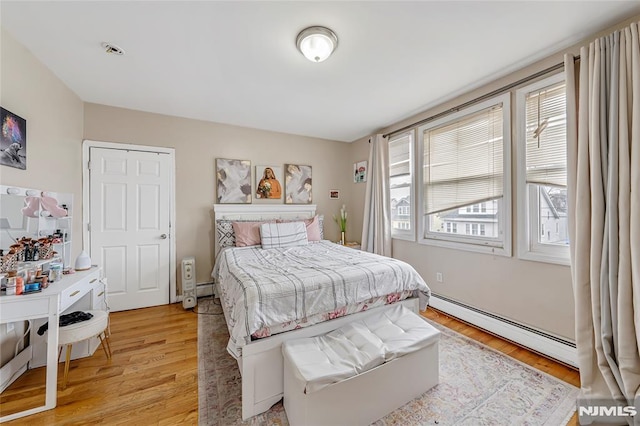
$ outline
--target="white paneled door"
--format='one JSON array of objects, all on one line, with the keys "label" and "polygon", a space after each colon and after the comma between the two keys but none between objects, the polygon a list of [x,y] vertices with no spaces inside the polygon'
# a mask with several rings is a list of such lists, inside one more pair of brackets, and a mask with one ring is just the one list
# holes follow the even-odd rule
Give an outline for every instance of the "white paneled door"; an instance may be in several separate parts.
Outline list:
[{"label": "white paneled door", "polygon": [[102,266],[108,282],[108,302],[112,311],[127,310],[169,303],[170,263],[170,155],[162,153],[91,147],[89,152],[90,246],[92,262]]}]

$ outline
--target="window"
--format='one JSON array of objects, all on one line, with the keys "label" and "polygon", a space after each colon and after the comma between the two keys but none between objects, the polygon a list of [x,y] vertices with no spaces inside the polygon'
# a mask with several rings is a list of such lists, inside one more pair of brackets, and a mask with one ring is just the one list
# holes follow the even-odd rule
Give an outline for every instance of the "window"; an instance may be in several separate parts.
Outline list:
[{"label": "window", "polygon": [[389,179],[392,226],[391,228],[392,238],[411,240],[415,240],[413,212],[413,149],[414,131],[400,134],[391,138],[389,142]]},{"label": "window", "polygon": [[[510,256],[510,94],[504,94],[422,126],[418,130],[420,152],[418,180],[421,184],[418,222],[421,243],[506,255]],[[445,221],[464,224],[465,233],[450,233],[444,226]],[[480,232],[479,221],[484,223],[484,233]]]},{"label": "window", "polygon": [[569,264],[567,209],[566,170],[566,97],[564,74],[559,74],[525,87],[517,92],[518,130],[518,173],[519,243],[518,252],[520,258],[563,264]]}]

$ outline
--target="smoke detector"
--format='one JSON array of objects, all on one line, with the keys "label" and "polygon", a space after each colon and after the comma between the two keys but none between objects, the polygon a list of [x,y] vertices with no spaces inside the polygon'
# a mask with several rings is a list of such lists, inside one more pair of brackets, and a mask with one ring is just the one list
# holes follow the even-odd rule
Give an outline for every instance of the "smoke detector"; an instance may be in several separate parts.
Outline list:
[{"label": "smoke detector", "polygon": [[125,50],[116,45],[111,43],[104,42],[100,45],[105,49],[105,52],[109,54],[113,54],[121,56],[125,54]]}]

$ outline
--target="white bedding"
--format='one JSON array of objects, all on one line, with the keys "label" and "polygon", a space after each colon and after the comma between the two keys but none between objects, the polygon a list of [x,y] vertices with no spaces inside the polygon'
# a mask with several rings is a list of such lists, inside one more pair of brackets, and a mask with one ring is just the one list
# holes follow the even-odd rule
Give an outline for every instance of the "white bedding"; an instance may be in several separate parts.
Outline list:
[{"label": "white bedding", "polygon": [[251,335],[258,330],[290,321],[299,321],[314,315],[325,313],[385,295],[410,290],[415,291],[420,298],[420,310],[426,309],[430,292],[429,288],[414,268],[402,261],[348,248],[326,241],[321,241],[302,246],[264,250],[259,247],[233,247],[224,249],[217,258],[212,275],[220,285],[222,303],[225,307],[231,337],[227,349],[236,358],[241,355],[241,348],[251,340]]}]

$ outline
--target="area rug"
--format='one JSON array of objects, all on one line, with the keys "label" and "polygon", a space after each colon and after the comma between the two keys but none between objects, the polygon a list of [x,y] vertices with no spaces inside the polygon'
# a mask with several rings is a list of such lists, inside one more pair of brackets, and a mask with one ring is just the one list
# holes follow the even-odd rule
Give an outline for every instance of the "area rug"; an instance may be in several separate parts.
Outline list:
[{"label": "area rug", "polygon": [[[575,410],[578,388],[525,365],[503,354],[440,325],[432,322],[442,333],[440,343],[440,383],[434,388],[374,423],[376,426],[397,425],[547,425],[554,426],[567,424]],[[199,425],[288,425],[287,417],[281,401],[268,411],[243,422],[241,418],[241,378],[236,362],[226,351],[228,333],[220,305],[211,299],[199,300],[198,311]]]}]

